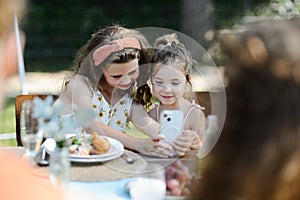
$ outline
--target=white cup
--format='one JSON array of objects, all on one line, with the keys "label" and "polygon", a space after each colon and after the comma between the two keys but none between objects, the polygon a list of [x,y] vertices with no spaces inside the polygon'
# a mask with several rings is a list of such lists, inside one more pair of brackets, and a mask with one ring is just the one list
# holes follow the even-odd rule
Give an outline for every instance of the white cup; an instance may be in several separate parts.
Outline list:
[{"label": "white cup", "polygon": [[162,200],[165,198],[166,192],[166,187],[165,182],[164,182],[161,180],[153,178],[140,178],[136,180],[135,180],[130,183],[129,190],[130,195],[132,199],[133,200]]}]

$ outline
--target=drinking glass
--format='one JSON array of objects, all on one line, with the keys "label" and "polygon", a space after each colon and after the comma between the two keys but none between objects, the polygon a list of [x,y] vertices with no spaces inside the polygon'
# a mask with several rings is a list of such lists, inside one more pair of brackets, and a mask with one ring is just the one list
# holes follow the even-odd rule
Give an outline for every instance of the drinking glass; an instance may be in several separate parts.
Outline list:
[{"label": "drinking glass", "polygon": [[128,183],[127,187],[132,200],[161,200],[165,199],[166,192],[165,173],[165,168],[158,164],[154,164],[156,165],[149,165],[141,175],[140,177]]},{"label": "drinking glass", "polygon": [[25,149],[25,154],[29,157],[30,161],[31,162],[32,162],[38,151],[40,147],[42,140],[42,133],[43,132],[39,131],[38,120],[33,117],[33,108],[34,104],[32,100],[25,100],[22,104],[21,111],[20,122],[21,128],[20,126],[21,132],[21,137],[22,143]]},{"label": "drinking glass", "polygon": [[218,139],[219,135],[219,129],[218,120],[218,116],[214,115],[208,115],[206,119],[205,132],[204,138],[203,145],[198,152],[197,155],[198,158],[203,158],[209,153],[216,143]]}]

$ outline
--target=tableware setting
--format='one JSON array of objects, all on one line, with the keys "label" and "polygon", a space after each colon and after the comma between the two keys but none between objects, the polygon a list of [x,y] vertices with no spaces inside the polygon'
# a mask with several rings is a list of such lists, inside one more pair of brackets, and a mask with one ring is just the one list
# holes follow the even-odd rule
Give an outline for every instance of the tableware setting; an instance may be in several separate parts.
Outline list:
[{"label": "tableware setting", "polygon": [[[101,181],[109,181],[138,176],[140,171],[143,171],[147,166],[147,162],[140,156],[138,154],[124,149],[123,144],[116,139],[104,136],[99,136],[103,139],[107,140],[110,148],[98,155],[92,154],[80,154],[80,146],[77,140],[79,138],[80,142],[91,141],[84,139],[91,137],[86,135],[85,138],[81,135],[79,136],[75,134],[67,134],[66,137],[68,141],[62,149],[67,149],[68,153],[66,159],[60,157],[64,155],[62,151],[57,154],[56,150],[61,148],[57,148],[57,141],[52,138],[47,138],[44,142],[42,146],[46,150],[47,154],[50,158],[49,163],[49,167],[37,169],[42,173],[49,173],[50,177],[56,186],[57,184],[55,177],[64,176],[65,172],[69,174],[67,179],[70,181],[96,182]],[[70,166],[64,167],[63,160],[66,160],[70,162]],[[76,141],[79,147],[74,150],[72,141]],[[56,161],[53,156],[61,158]],[[40,152],[40,157],[42,157],[43,151]],[[59,176],[59,170],[61,171]],[[72,146],[71,149],[68,147]],[[92,151],[88,153],[94,152]]]},{"label": "tableware setting", "polygon": [[[102,162],[111,160],[115,159],[119,157],[123,154],[124,150],[124,147],[122,143],[117,140],[113,138],[107,137],[105,137],[108,141],[110,143],[110,147],[108,151],[105,153],[97,155],[84,155],[74,154],[70,153],[69,156],[70,161],[73,162],[87,163]],[[56,146],[56,143],[54,139],[52,138],[48,138],[44,143],[44,145],[47,151],[50,155],[51,156]]]},{"label": "tableware setting", "polygon": [[91,162],[102,162],[112,160],[119,157],[123,154],[124,150],[124,145],[117,140],[109,137],[105,137],[109,140],[110,146],[109,150],[105,153],[98,155],[84,155],[70,154],[70,161],[75,162],[86,162],[84,163]]},{"label": "tableware setting", "polygon": [[[35,158],[35,173],[40,177],[49,179],[53,186],[59,188],[64,188],[71,183],[77,184],[78,183],[82,184],[86,183],[104,185],[111,180],[110,184],[118,183],[122,180],[129,179],[135,179],[141,175],[150,164],[139,154],[125,149],[121,142],[113,138],[105,136],[101,136],[96,133],[92,134],[68,134],[75,132],[70,122],[59,116],[59,103],[52,108],[53,100],[47,97],[46,100],[35,99],[31,102],[36,102],[35,111],[29,111],[29,113],[36,113],[35,118],[28,123],[25,119],[25,114],[23,114],[23,133],[29,133],[29,130],[34,130],[33,134],[40,135],[36,140],[37,144],[24,146],[30,150],[33,155],[37,155]],[[164,199],[166,186],[164,181],[149,177],[143,177],[145,182],[144,186],[153,184],[153,188],[159,196],[152,199]],[[131,199],[139,199],[139,191],[144,189],[136,189],[141,184],[137,184],[131,188]],[[105,148],[102,148],[103,143]],[[34,148],[29,147],[34,146]]]},{"label": "tableware setting", "polygon": [[[83,143],[78,143],[78,136],[74,134],[67,134],[66,138],[65,146],[61,147],[58,146],[57,141],[52,138],[48,138],[44,141],[43,146],[46,150],[50,157],[49,166],[49,172],[51,181],[55,185],[59,185],[59,184],[68,180],[86,181],[91,180],[101,180],[100,177],[93,175],[94,171],[102,170],[106,169],[103,163],[112,160],[116,159],[121,156],[124,152],[124,147],[122,143],[115,139],[109,137],[103,136],[98,136],[104,141],[108,141],[109,147],[106,152],[101,152],[101,154],[90,154],[85,151],[82,152],[86,154],[80,154],[80,145],[86,145],[83,140],[79,140]],[[77,147],[75,152],[72,141],[76,141]],[[88,148],[94,148],[92,145]]]}]

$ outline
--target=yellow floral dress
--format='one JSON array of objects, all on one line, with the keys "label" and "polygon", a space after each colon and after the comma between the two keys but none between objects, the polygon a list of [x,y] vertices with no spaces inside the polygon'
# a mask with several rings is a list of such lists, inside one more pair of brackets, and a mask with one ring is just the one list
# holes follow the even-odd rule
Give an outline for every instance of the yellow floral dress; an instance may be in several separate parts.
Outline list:
[{"label": "yellow floral dress", "polygon": [[[91,90],[93,95],[91,97],[92,107],[94,111],[98,121],[103,123],[113,128],[122,132],[125,132],[129,115],[130,110],[133,100],[129,94],[125,94],[114,106],[112,106],[106,101],[104,97],[99,90],[94,90],[89,82],[87,78],[83,77],[84,76],[76,75],[82,78],[86,81],[86,83]],[[74,133],[78,134],[82,134],[86,133],[83,127],[77,125],[76,120],[74,114],[74,112],[73,112],[69,114],[60,115],[63,121],[64,120],[69,120],[73,121],[72,125],[70,125],[69,130],[72,127]],[[57,102],[60,101],[58,98]]]},{"label": "yellow floral dress", "polygon": [[120,131],[125,132],[128,118],[133,99],[127,94],[122,97],[114,106],[111,106],[105,99],[101,92],[97,90],[94,93],[92,101],[92,106],[97,115],[97,119],[101,122],[115,129]]}]

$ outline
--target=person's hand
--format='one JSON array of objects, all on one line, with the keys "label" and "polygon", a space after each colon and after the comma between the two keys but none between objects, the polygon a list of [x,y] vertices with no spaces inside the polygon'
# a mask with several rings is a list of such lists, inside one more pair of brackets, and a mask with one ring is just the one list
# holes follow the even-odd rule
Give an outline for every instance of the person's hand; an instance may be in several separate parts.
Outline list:
[{"label": "person's hand", "polygon": [[174,149],[177,154],[177,155],[182,156],[192,149],[200,148],[202,145],[202,143],[196,131],[188,130],[184,130],[183,134],[176,138],[176,139],[172,144],[173,149]]},{"label": "person's hand", "polygon": [[151,138],[145,139],[145,140],[140,146],[137,150],[139,152],[145,155],[157,157],[165,157],[163,158],[169,157],[173,157],[172,148],[169,144],[166,144],[160,141],[160,140],[164,139],[164,136],[160,134],[157,135]]},{"label": "person's hand", "polygon": [[202,147],[203,143],[198,134],[197,134],[194,140],[193,141],[191,148],[192,149],[200,149]]}]

